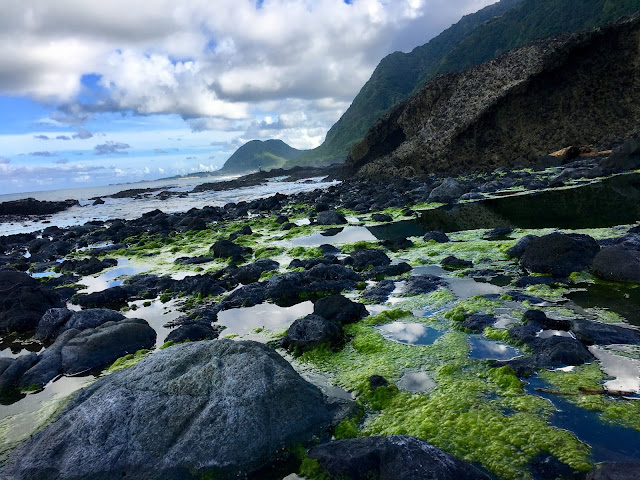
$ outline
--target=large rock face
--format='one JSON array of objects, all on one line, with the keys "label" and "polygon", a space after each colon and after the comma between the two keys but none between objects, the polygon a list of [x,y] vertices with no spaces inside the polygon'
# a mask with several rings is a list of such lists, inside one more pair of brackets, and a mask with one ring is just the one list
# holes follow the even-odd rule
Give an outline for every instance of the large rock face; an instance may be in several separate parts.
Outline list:
[{"label": "large rock face", "polygon": [[507,165],[518,157],[533,159],[568,145],[587,144],[609,145],[617,140],[637,133],[640,120],[640,103],[638,99],[640,80],[635,66],[640,58],[640,22],[637,17],[590,32],[538,41],[462,73],[441,76],[428,83],[414,96],[387,114],[371,128],[364,139],[351,150],[346,164],[352,172],[360,170],[361,175],[372,177],[448,171],[488,170]]},{"label": "large rock face", "polygon": [[234,478],[273,460],[286,447],[307,441],[330,425],[341,408],[329,405],[320,390],[303,380],[284,359],[264,345],[254,342],[235,342],[227,339],[177,345],[150,356],[136,365],[99,380],[79,394],[53,423],[14,451],[0,477],[9,479],[136,478],[197,478],[206,472]]}]

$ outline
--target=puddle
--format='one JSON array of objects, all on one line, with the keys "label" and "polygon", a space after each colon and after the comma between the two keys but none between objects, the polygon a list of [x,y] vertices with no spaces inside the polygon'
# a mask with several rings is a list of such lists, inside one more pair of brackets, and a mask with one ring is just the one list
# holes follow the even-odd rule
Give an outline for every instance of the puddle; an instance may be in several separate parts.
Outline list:
[{"label": "puddle", "polygon": [[562,396],[539,392],[534,388],[550,388],[547,384],[536,376],[528,378],[528,383],[525,388],[526,392],[549,400],[556,409],[548,422],[553,426],[570,431],[583,442],[591,446],[591,459],[595,462],[611,461],[630,462],[637,462],[640,457],[640,432],[632,429],[605,424],[600,420],[598,412],[583,409],[571,403]]},{"label": "puddle", "polygon": [[583,309],[596,307],[614,312],[625,318],[630,324],[640,326],[640,285],[634,284],[617,284],[611,283],[599,284],[578,284],[581,290],[568,293],[566,297],[573,301],[577,305]]},{"label": "puddle", "polygon": [[423,345],[431,345],[439,338],[444,335],[444,332],[428,326],[418,323],[396,322],[374,327],[380,330],[384,338],[404,344],[425,346]]},{"label": "puddle", "polygon": [[478,295],[501,294],[505,291],[502,287],[488,283],[480,282],[468,277],[453,277],[447,276],[448,272],[438,265],[429,265],[427,266],[421,266],[413,268],[411,275],[434,275],[442,277],[447,283],[450,290],[460,299],[466,299]]},{"label": "puddle", "polygon": [[469,356],[470,358],[482,360],[510,360],[522,355],[522,352],[518,349],[491,339],[476,335],[469,335],[469,342],[471,346],[471,350]]},{"label": "puddle", "polygon": [[374,242],[378,239],[370,232],[369,228],[360,226],[345,226],[347,227],[332,229],[324,232],[291,239],[290,244],[294,246],[303,246],[308,247],[313,246],[317,246],[328,243],[335,244],[353,243],[360,241],[369,241]]},{"label": "puddle", "polygon": [[550,338],[556,336],[574,338],[576,337],[570,332],[559,330],[541,330],[536,336],[543,339]]},{"label": "puddle", "polygon": [[492,198],[477,202],[442,207],[430,210],[421,211],[418,224],[428,230],[449,232],[500,227],[577,229],[605,227],[632,224],[640,217],[640,174],[618,175],[600,182],[569,189],[551,190],[499,198]]},{"label": "puddle", "polygon": [[426,393],[434,389],[438,385],[427,372],[419,371],[417,372],[407,372],[396,382],[396,386],[400,389],[411,392],[422,393]]},{"label": "puddle", "polygon": [[400,237],[404,238],[414,236],[423,236],[427,231],[414,220],[405,220],[394,222],[371,226],[367,227],[370,232],[379,240],[386,240]]},{"label": "puddle", "polygon": [[290,307],[282,307],[269,303],[264,303],[251,307],[224,310],[218,314],[218,320],[217,324],[226,327],[220,336],[237,335],[244,340],[254,340],[263,342],[268,339],[259,330],[266,330],[272,332],[279,333],[285,330],[297,319],[313,313],[313,304],[310,300]]},{"label": "puddle", "polygon": [[136,275],[148,271],[148,268],[133,264],[129,259],[119,258],[117,266],[96,276],[86,276],[81,278],[78,283],[86,286],[87,288],[78,292],[88,294],[102,291],[112,287],[123,285],[123,279],[119,277]]},{"label": "puddle", "polygon": [[323,393],[329,397],[347,400],[353,400],[353,395],[349,392],[338,386],[332,384],[330,376],[327,374],[306,370],[298,365],[289,358],[288,359],[298,373],[306,380],[320,389]]},{"label": "puddle", "polygon": [[64,400],[69,395],[92,382],[95,377],[89,376],[82,377],[62,377],[48,384],[43,391],[27,395],[19,401],[10,405],[0,405],[0,459],[16,444],[25,440],[32,434],[53,415]]},{"label": "puddle", "polygon": [[166,337],[172,329],[162,326],[165,324],[180,317],[183,313],[177,310],[175,301],[173,300],[163,304],[158,300],[152,302],[150,306],[143,306],[144,300],[129,303],[138,307],[136,310],[129,310],[123,314],[128,318],[140,318],[146,320],[149,324],[156,332],[157,336],[156,341],[155,348],[161,347],[165,342]]},{"label": "puddle", "polygon": [[17,358],[17,357],[31,353],[37,353],[41,351],[43,347],[40,343],[34,341],[26,340],[22,341],[21,339],[14,336],[8,336],[0,339],[0,357]]},{"label": "puddle", "polygon": [[604,383],[605,388],[611,390],[620,390],[622,391],[640,393],[640,360],[616,354],[609,349],[596,346],[590,346],[589,350],[600,362],[601,369],[607,375],[614,378]]},{"label": "puddle", "polygon": [[55,271],[46,271],[44,272],[30,273],[31,277],[39,279],[40,278],[57,278],[61,276],[62,276],[62,274],[54,272]]}]

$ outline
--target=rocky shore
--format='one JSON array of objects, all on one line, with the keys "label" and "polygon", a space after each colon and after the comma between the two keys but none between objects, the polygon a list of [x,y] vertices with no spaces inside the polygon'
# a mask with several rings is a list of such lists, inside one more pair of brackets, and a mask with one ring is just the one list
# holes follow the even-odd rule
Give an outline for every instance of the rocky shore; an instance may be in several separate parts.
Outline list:
[{"label": "rocky shore", "polygon": [[[432,175],[381,182],[349,180],[327,188],[169,214],[156,209],[133,221],[94,221],[68,228],[49,227],[40,232],[0,237],[0,326],[3,350],[13,355],[0,357],[0,392],[4,405],[18,404],[53,387],[57,378],[86,375],[96,379],[43,425],[42,418],[24,442],[3,443],[2,478],[283,478],[290,474],[316,478],[637,478],[638,444],[617,445],[614,438],[640,439],[640,338],[637,289],[640,240],[637,212],[623,207],[640,193],[638,144],[630,139],[612,153],[577,156],[568,148],[545,168],[472,173],[451,177]],[[596,202],[611,180],[620,184],[606,206],[619,212],[616,222],[579,228],[553,224],[528,227],[508,207],[523,198],[533,206],[551,194]],[[560,408],[591,415],[592,436],[561,422]],[[476,222],[472,229],[438,228],[444,216],[457,222]],[[0,431],[12,429],[10,416],[0,422]],[[296,318],[285,317],[293,307],[306,311]],[[569,211],[561,221],[570,226],[576,215]],[[485,214],[468,219],[469,207]]]}]

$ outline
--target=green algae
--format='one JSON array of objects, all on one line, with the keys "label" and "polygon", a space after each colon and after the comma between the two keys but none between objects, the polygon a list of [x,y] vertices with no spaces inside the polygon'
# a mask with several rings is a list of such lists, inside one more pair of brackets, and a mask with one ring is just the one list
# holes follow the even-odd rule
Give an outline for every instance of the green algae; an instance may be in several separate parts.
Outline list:
[{"label": "green algae", "polygon": [[565,288],[559,287],[552,287],[548,285],[529,285],[525,290],[527,294],[550,300],[557,300],[562,299],[569,290]]},{"label": "green algae", "polygon": [[455,306],[445,313],[445,318],[458,322],[464,321],[466,317],[472,314],[480,312],[489,313],[493,313],[496,307],[502,306],[502,301],[488,299],[481,296],[475,296],[468,299],[460,300]]},{"label": "green algae", "polygon": [[349,243],[345,244],[340,247],[342,253],[348,254],[352,253],[357,250],[370,249],[376,249],[380,247],[379,242],[366,241],[362,240],[353,243]]},{"label": "green algae", "polygon": [[455,295],[447,289],[443,288],[427,294],[419,294],[408,297],[404,297],[394,305],[397,307],[406,310],[418,310],[427,307],[434,309],[439,309],[456,300]]},{"label": "green algae", "polygon": [[115,372],[123,369],[128,368],[134,365],[148,356],[151,352],[145,349],[136,351],[134,354],[129,354],[122,357],[113,362],[109,367],[104,370],[104,373],[107,374]]},{"label": "green algae", "polygon": [[602,389],[605,376],[597,363],[575,367],[571,372],[557,370],[551,371],[540,371],[539,376],[553,388],[561,392],[573,394],[565,397],[568,401],[582,408],[599,412],[600,419],[605,423],[634,429],[640,431],[640,402],[611,397],[606,395],[589,395],[581,394],[579,387],[595,389]]},{"label": "green algae", "polygon": [[317,247],[309,247],[297,246],[291,248],[287,250],[287,255],[288,255],[294,258],[302,259],[321,258],[323,255],[322,251]]}]

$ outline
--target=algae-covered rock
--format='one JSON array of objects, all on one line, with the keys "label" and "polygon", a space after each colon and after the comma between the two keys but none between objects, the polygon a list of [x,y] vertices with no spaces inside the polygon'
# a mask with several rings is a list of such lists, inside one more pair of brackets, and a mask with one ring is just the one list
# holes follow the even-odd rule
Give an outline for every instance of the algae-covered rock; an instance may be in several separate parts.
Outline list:
[{"label": "algae-covered rock", "polygon": [[373,478],[381,480],[419,480],[490,479],[487,475],[477,469],[470,464],[454,457],[420,439],[403,435],[397,435],[386,437],[368,437],[336,441],[314,447],[309,452],[309,457],[316,460],[335,478],[348,478],[352,480],[365,480]]},{"label": "algae-covered rock", "polygon": [[344,404],[329,405],[320,390],[302,379],[287,362],[274,351],[259,343],[246,341],[217,340],[176,345],[148,357],[134,366],[102,378],[78,394],[52,424],[33,436],[14,451],[0,474],[4,479],[134,478],[199,478],[205,474],[219,475],[223,478],[246,474],[277,458],[285,448],[306,442],[329,427],[345,411]]},{"label": "algae-covered rock", "polygon": [[595,275],[608,281],[640,282],[640,251],[628,248],[622,245],[615,245],[601,250],[595,257],[593,261],[593,271]]},{"label": "algae-covered rock", "polygon": [[543,273],[566,277],[574,272],[583,270],[591,265],[600,248],[596,241],[587,235],[575,234],[565,234],[558,232],[533,239],[527,244],[520,261],[521,265],[530,272]]},{"label": "algae-covered rock", "polygon": [[289,328],[282,340],[282,344],[284,348],[297,348],[303,350],[324,344],[334,345],[340,342],[343,338],[342,329],[337,324],[317,315],[311,314],[296,320]]}]

